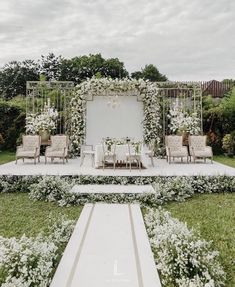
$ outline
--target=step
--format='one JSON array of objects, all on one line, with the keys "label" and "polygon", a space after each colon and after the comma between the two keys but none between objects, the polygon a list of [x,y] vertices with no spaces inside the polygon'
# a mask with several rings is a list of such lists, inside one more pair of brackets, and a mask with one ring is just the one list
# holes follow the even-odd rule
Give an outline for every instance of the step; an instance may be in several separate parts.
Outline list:
[{"label": "step", "polygon": [[82,212],[60,262],[50,286],[53,287],[121,287],[125,286],[132,287],[160,287],[161,285],[150,246],[143,220],[139,204],[105,204],[97,203],[95,204],[86,204]]},{"label": "step", "polygon": [[87,184],[89,185],[74,185],[70,192],[85,194],[134,194],[151,193],[155,193],[154,189],[153,189],[152,185],[118,185],[114,184],[100,185],[91,185]]}]

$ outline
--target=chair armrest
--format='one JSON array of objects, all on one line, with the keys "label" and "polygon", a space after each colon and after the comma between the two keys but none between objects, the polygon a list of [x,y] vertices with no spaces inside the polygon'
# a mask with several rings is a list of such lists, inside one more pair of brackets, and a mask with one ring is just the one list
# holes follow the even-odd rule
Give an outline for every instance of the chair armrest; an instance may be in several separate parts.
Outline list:
[{"label": "chair armrest", "polygon": [[208,151],[209,149],[213,157],[213,151],[211,146],[206,146],[206,148]]},{"label": "chair armrest", "polygon": [[24,148],[23,147],[23,145],[19,145],[21,146],[17,146],[16,149],[16,150]]}]

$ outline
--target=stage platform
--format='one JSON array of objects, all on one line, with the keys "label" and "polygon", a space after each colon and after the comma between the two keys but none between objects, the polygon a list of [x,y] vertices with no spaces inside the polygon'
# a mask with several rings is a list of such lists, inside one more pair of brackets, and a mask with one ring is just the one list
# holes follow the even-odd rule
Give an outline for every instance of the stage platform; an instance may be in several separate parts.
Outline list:
[{"label": "stage platform", "polygon": [[45,165],[44,158],[41,158],[41,162],[34,165],[32,160],[25,160],[24,164],[20,159],[16,165],[15,162],[11,162],[1,165],[0,166],[0,175],[71,175],[114,176],[188,176],[207,175],[211,176],[218,175],[224,175],[235,176],[235,169],[216,162],[211,163],[209,160],[205,163],[202,161],[187,164],[186,162],[182,163],[179,160],[174,163],[168,164],[165,159],[154,159],[155,166],[152,168],[150,161],[146,169],[133,169],[131,170],[123,168],[118,168],[114,171],[112,168],[106,169],[99,168],[99,169],[92,167],[89,158],[85,159],[83,166],[80,168],[80,158],[73,159],[69,159],[68,163],[64,164],[60,160],[55,160],[54,163],[49,162]]}]

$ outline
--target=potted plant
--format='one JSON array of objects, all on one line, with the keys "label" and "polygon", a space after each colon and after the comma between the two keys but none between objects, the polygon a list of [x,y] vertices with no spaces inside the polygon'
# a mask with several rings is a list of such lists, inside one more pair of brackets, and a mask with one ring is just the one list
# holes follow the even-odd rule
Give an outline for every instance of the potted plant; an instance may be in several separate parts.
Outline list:
[{"label": "potted plant", "polygon": [[183,137],[183,141],[187,146],[188,140],[188,135],[195,135],[199,134],[201,129],[200,126],[200,118],[198,117],[196,112],[191,113],[191,114],[186,111],[185,111],[180,107],[176,106],[171,109],[170,110],[168,115],[167,116],[170,121],[169,127],[170,131],[174,134],[182,135]]},{"label": "potted plant", "polygon": [[55,130],[58,116],[58,114],[57,110],[53,108],[48,104],[47,106],[46,104],[42,112],[35,114],[31,114],[26,117],[26,132],[32,134],[38,134],[41,136],[42,142],[48,141],[50,136],[51,132]]},{"label": "potted plant", "polygon": [[233,157],[234,153],[234,137],[230,134],[226,134],[223,138],[222,143],[222,147],[225,152],[227,152],[224,154],[230,157]]}]

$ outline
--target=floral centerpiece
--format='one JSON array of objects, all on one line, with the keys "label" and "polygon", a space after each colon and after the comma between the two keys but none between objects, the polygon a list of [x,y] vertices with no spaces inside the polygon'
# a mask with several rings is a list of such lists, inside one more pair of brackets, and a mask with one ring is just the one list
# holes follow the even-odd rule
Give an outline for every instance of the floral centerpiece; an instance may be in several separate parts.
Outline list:
[{"label": "floral centerpiece", "polygon": [[50,105],[50,101],[48,100],[47,104],[45,104],[44,109],[39,113],[29,114],[26,118],[26,133],[34,134],[49,135],[50,135],[50,133],[56,129],[56,122],[58,117],[58,113],[57,110]]},{"label": "floral centerpiece", "polygon": [[141,141],[132,141],[131,144],[134,148],[136,154],[138,154],[140,151],[142,143]]}]

